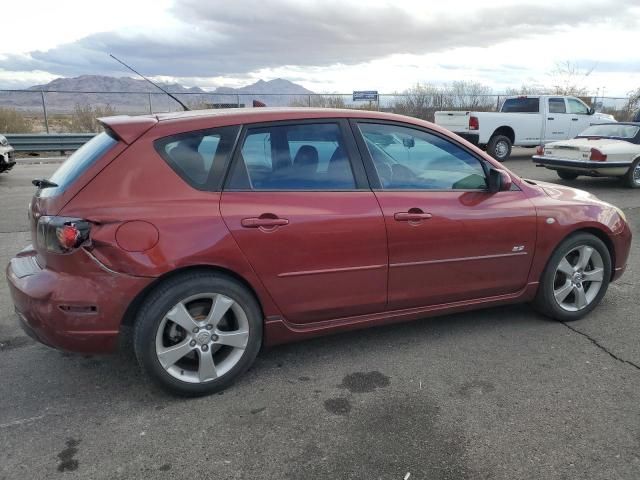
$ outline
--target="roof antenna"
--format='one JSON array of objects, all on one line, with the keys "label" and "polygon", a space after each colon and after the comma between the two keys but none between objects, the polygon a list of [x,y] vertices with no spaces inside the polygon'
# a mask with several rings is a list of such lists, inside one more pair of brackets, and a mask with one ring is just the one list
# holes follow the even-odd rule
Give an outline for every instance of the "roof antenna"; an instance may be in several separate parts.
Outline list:
[{"label": "roof antenna", "polygon": [[185,104],[172,94],[158,85],[119,59],[112,54],[108,55],[115,60],[147,81],[166,94],[175,101],[182,106],[185,111],[191,111]]}]

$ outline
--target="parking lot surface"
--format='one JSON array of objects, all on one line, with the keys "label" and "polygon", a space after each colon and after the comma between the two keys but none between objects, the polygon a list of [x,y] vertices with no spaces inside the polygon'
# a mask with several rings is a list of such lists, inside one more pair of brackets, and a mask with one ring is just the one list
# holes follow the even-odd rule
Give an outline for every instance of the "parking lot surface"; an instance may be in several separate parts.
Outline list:
[{"label": "parking lot surface", "polygon": [[[634,241],[627,273],[611,286],[601,305],[584,320],[567,325],[537,315],[527,305],[497,308],[360,331],[279,347],[261,353],[254,367],[235,386],[218,395],[192,400],[171,397],[147,384],[138,372],[134,357],[126,347],[117,355],[88,357],[59,352],[31,342],[16,325],[4,274],[0,279],[0,479],[73,478],[115,479],[119,478],[372,479],[442,479],[640,479],[640,254],[640,192],[627,189],[616,179],[559,180],[554,172],[535,167],[529,159],[532,150],[519,149],[505,165],[522,176],[583,188],[622,208],[632,225]],[[4,266],[16,252],[29,242],[26,208],[34,189],[29,180],[50,175],[58,165],[19,164],[10,173],[0,175],[0,263]]]}]

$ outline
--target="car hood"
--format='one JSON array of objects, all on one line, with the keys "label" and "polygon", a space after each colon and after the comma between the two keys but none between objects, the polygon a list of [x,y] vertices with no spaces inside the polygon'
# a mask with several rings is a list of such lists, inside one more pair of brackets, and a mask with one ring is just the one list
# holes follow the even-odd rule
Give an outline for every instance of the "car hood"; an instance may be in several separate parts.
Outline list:
[{"label": "car hood", "polygon": [[616,122],[615,118],[613,115],[600,112],[597,112],[593,114],[593,118],[604,119],[608,121]]}]

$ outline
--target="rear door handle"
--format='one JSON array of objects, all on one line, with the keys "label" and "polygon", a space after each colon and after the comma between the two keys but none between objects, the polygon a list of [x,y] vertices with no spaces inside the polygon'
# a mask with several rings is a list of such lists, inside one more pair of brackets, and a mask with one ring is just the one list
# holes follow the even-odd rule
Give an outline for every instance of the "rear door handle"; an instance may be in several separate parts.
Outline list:
[{"label": "rear door handle", "polygon": [[273,228],[281,226],[289,225],[289,220],[284,218],[262,217],[252,217],[250,218],[245,218],[241,220],[242,227],[249,228]]},{"label": "rear door handle", "polygon": [[432,218],[432,214],[428,213],[420,212],[398,212],[394,214],[394,219],[397,221],[402,221],[415,222]]},{"label": "rear door handle", "polygon": [[577,121],[580,119],[576,118],[572,118],[572,121]]}]

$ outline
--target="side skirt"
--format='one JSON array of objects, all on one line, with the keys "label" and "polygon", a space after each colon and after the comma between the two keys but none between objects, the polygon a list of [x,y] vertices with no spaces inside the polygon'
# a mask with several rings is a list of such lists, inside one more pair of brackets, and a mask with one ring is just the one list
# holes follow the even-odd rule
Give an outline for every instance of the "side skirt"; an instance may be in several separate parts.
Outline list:
[{"label": "side skirt", "polygon": [[532,282],[520,291],[515,293],[464,301],[376,313],[328,320],[306,324],[294,324],[279,316],[265,318],[264,344],[267,347],[341,332],[416,320],[445,314],[449,314],[503,305],[528,302],[534,299],[538,286],[538,282]]}]

